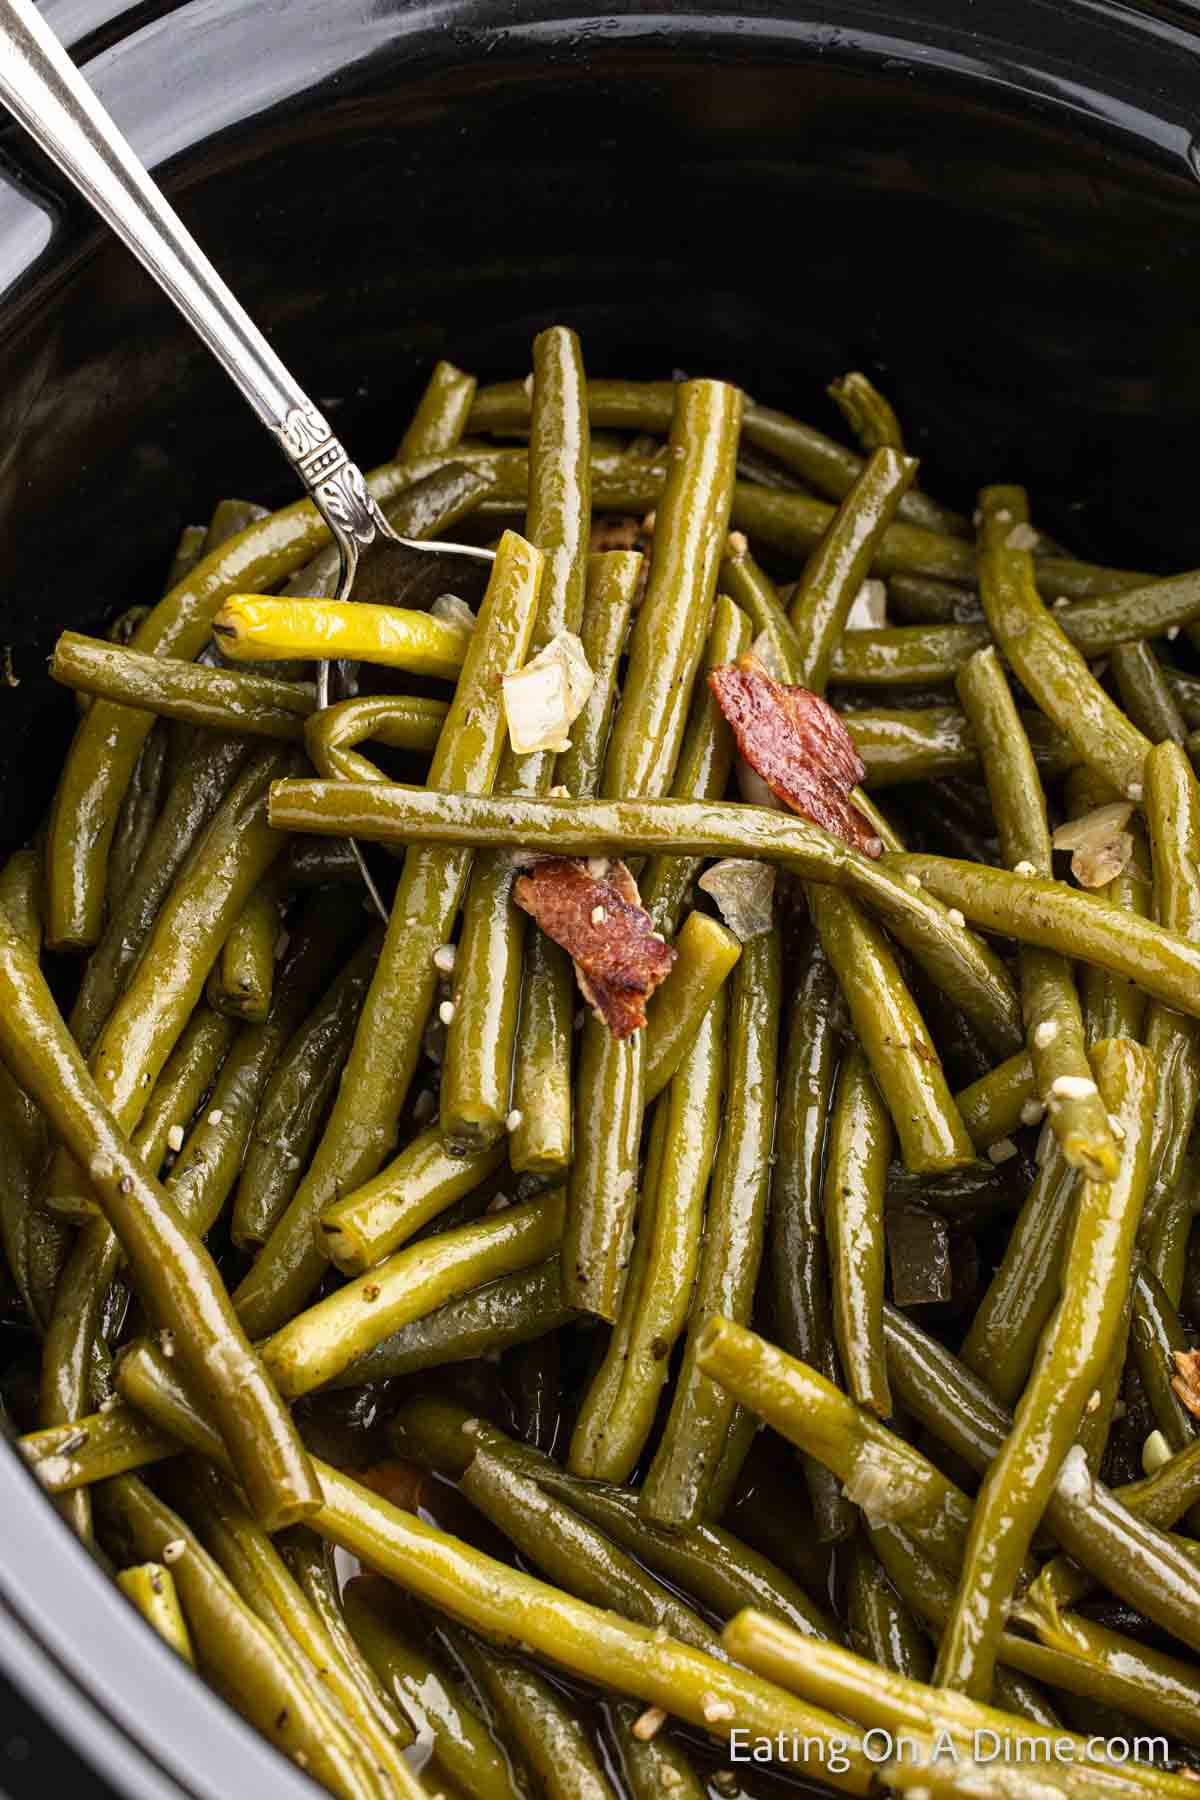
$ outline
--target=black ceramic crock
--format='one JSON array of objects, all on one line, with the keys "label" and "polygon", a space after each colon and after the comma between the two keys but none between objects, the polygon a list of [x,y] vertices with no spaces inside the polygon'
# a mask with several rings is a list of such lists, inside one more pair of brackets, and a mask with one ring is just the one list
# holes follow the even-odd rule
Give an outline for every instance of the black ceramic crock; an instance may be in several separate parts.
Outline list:
[{"label": "black ceramic crock", "polygon": [[[531,335],[550,320],[579,328],[593,372],[665,376],[676,368],[734,378],[760,399],[827,422],[824,382],[853,365],[883,373],[936,492],[965,505],[980,480],[1028,481],[1043,523],[1084,553],[1154,569],[1200,564],[1195,474],[1200,395],[1200,12],[1179,0],[1134,6],[1096,0],[750,0],[740,9],[688,0],[589,9],[570,0],[184,0],[47,0],[47,14],[217,263],[365,464],[388,454],[430,361],[447,354],[486,377],[525,369]],[[10,125],[0,127],[0,638],[20,685],[0,687],[0,839],[17,842],[41,812],[70,729],[73,704],[44,680],[51,637],[152,594],[179,529],[224,493],[293,498],[277,454],[155,290]],[[314,1792],[160,1647],[66,1533],[13,1454],[0,1447],[0,1666],[122,1795],[148,1800],[286,1800]]]}]

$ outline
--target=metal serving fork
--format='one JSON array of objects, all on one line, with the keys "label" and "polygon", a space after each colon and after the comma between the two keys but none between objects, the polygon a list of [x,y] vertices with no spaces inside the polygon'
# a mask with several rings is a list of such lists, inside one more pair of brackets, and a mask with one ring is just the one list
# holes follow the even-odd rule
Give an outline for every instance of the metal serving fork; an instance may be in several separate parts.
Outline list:
[{"label": "metal serving fork", "polygon": [[[201,250],[30,0],[0,0],[0,99],[151,274],[224,369],[277,442],[330,528],[341,561],[335,597],[392,597],[466,586],[474,591],[493,553],[477,547],[444,543],[430,544],[398,537],[369,492],[361,470]],[[330,704],[331,664],[318,667],[318,704]],[[385,910],[356,846],[359,863],[377,908]]]}]

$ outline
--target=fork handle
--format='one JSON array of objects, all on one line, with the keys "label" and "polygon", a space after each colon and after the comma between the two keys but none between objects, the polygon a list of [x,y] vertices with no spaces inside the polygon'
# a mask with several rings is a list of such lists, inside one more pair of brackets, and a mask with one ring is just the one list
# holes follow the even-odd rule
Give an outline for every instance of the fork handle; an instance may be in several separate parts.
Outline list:
[{"label": "fork handle", "polygon": [[329,524],[351,573],[360,547],[373,539],[381,520],[363,478],[322,415],[295,380],[197,244],[52,31],[29,0],[0,0],[0,99],[141,262],[209,348],[278,443]]}]

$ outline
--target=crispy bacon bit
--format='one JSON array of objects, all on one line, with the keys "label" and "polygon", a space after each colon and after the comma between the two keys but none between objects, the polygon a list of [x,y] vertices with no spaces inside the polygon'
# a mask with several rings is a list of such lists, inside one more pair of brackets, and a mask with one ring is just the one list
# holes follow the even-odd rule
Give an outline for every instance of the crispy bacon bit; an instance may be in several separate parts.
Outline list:
[{"label": "crispy bacon bit", "polygon": [[553,857],[539,861],[515,881],[514,899],[573,959],[578,982],[586,1000],[616,1038],[624,1039],[646,1024],[645,1002],[670,969],[676,954],[654,931],[651,919],[641,905],[637,884],[624,862],[612,861],[603,877],[592,873],[588,861]]},{"label": "crispy bacon bit", "polygon": [[1173,1391],[1182,1403],[1195,1417],[1200,1418],[1200,1349],[1186,1352],[1175,1352],[1174,1357],[1177,1372],[1172,1381]]},{"label": "crispy bacon bit", "polygon": [[863,778],[866,769],[840,716],[823,699],[801,687],[777,682],[759,660],[749,654],[709,672],[709,685],[734,732],[742,757],[790,809],[872,856],[880,856],[883,846],[867,819],[847,799],[851,791]]}]

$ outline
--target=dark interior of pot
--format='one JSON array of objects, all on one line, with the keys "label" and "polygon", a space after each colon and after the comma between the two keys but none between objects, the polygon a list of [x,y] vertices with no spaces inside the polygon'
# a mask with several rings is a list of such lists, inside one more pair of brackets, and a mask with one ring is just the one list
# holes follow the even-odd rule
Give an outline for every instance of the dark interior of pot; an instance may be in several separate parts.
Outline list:
[{"label": "dark interior of pot", "polygon": [[[364,465],[390,455],[432,360],[445,355],[487,379],[523,372],[534,332],[553,321],[578,329],[592,373],[667,377],[676,369],[734,379],[756,398],[835,430],[825,382],[854,366],[882,374],[933,493],[967,510],[981,481],[1026,482],[1040,523],[1080,554],[1149,570],[1200,565],[1192,428],[1200,409],[1200,202],[1188,133],[1186,29],[1164,5],[1135,25],[1117,9],[1010,5],[995,39],[960,21],[960,5],[906,7],[751,5],[735,17],[689,7],[574,17],[571,6],[370,7],[346,0],[196,0],[111,21],[78,5],[47,8],[203,243]],[[74,698],[50,687],[43,661],[55,634],[154,596],[180,528],[228,493],[279,503],[296,493],[275,449],[151,283],[8,125],[0,141],[10,174],[0,206],[0,643],[11,646],[13,686],[0,688],[9,771],[0,796],[0,838],[18,842],[39,819],[74,718]]]}]

